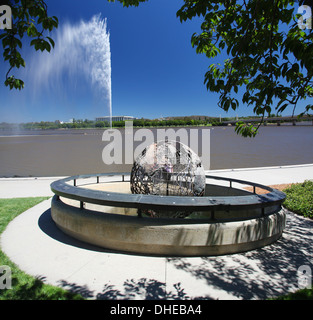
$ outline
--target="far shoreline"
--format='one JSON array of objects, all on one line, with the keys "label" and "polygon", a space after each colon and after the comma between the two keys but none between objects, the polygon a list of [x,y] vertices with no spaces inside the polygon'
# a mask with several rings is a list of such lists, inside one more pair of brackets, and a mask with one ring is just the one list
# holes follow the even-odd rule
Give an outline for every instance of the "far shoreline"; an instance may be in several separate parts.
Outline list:
[{"label": "far shoreline", "polygon": [[[84,134],[84,132],[92,131],[97,132],[102,132],[106,130],[116,129],[120,130],[124,130],[125,126],[121,127],[117,126],[110,127],[91,127],[83,128],[85,127],[73,128],[45,128],[23,129],[0,129],[0,138],[5,137],[14,136],[14,137],[31,135],[33,136],[37,134],[42,135],[45,133],[58,133],[63,134],[67,133],[74,134]],[[221,128],[233,128],[235,132],[235,125],[227,124],[229,125],[215,125],[210,124],[206,125],[181,125],[159,126],[133,126],[134,129],[177,129],[184,128],[188,129],[193,128],[208,128],[212,129]],[[262,128],[271,127],[269,128],[278,127],[313,127],[312,123],[309,120],[304,122],[300,122],[295,125],[291,123],[281,123],[279,126],[275,123],[269,123],[266,125],[263,124],[259,127]]]}]

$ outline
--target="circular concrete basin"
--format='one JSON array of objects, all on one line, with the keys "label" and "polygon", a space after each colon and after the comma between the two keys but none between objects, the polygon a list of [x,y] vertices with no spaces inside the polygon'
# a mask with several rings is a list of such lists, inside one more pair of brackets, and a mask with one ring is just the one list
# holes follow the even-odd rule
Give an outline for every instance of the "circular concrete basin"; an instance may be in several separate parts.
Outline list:
[{"label": "circular concrete basin", "polygon": [[[129,182],[125,180],[126,174],[98,174],[71,177],[57,181],[51,184],[51,188],[55,195],[52,200],[51,209],[52,218],[59,228],[72,237],[102,247],[127,252],[152,255],[195,256],[220,255],[247,251],[267,245],[275,241],[281,236],[285,226],[286,217],[285,212],[281,205],[285,198],[285,194],[275,189],[245,181],[218,177],[206,176],[207,181],[227,182],[229,186],[206,183],[206,192],[204,197],[183,197],[130,194]],[[183,219],[147,217],[141,214],[141,209],[174,210],[185,210],[189,212],[188,217]],[[261,195],[249,192],[239,188],[234,188],[234,184],[248,185],[265,189],[267,193]]]}]

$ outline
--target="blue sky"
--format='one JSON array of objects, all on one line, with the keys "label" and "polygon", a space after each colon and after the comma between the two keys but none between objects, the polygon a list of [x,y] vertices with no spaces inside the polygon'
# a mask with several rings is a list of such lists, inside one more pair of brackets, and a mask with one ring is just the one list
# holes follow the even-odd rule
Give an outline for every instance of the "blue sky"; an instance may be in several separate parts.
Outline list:
[{"label": "blue sky", "polygon": [[[205,73],[211,62],[203,55],[197,55],[190,42],[192,33],[200,31],[200,20],[196,19],[181,24],[175,13],[182,6],[183,0],[151,0],[135,8],[123,8],[120,3],[109,3],[105,0],[93,0],[88,2],[80,0],[75,1],[47,0],[49,14],[59,17],[61,33],[64,25],[78,25],[81,20],[90,21],[94,15],[101,14],[101,18],[107,18],[107,28],[110,34],[112,78],[112,115],[129,115],[141,118],[156,118],[168,116],[203,115],[227,117],[252,115],[252,107],[241,106],[239,110],[226,113],[217,106],[218,94],[208,92],[203,82]],[[8,66],[0,62],[0,122],[52,121],[56,120],[67,121],[72,118],[81,119],[93,119],[99,116],[108,115],[108,102],[97,95],[91,82],[83,72],[63,72],[56,77],[49,77],[38,82],[38,68],[43,68],[50,57],[40,55],[27,47],[25,42],[23,53],[26,60],[26,69],[14,73],[25,79],[25,89],[20,92],[8,90],[3,84]],[[67,52],[70,62],[75,52]],[[63,61],[62,67],[67,62]],[[52,33],[52,38],[56,35]]]}]

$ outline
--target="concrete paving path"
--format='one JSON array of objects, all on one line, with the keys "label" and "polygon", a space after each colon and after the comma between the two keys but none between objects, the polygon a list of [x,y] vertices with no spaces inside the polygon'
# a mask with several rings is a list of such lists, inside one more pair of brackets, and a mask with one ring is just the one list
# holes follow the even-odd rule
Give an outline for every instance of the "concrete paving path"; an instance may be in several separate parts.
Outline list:
[{"label": "concrete paving path", "polygon": [[[313,221],[290,213],[287,216],[287,225],[282,238],[273,244],[260,249],[244,253],[213,257],[197,257],[193,258],[177,257],[156,257],[127,254],[103,249],[80,242],[64,234],[55,225],[50,216],[50,200],[47,200],[21,214],[11,222],[1,236],[0,245],[5,254],[25,272],[41,279],[45,282],[78,292],[87,298],[99,299],[263,299],[297,290],[299,277],[298,270],[302,265],[313,269]],[[209,174],[236,178],[270,185],[275,184],[301,182],[307,179],[313,179],[313,164],[300,166],[209,171]],[[0,179],[0,198],[37,196],[51,196],[50,183],[58,178],[14,178],[10,179]]]}]

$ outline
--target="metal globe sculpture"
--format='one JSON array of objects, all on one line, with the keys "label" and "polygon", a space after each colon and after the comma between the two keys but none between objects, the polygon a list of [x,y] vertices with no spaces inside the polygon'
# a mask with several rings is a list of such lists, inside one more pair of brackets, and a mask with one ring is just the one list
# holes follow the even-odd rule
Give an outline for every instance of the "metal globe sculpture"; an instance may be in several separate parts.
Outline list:
[{"label": "metal globe sculpture", "polygon": [[[162,141],[152,144],[145,148],[137,158],[132,168],[130,182],[131,188],[131,192],[137,194],[165,195],[166,196],[203,196],[205,191],[205,173],[200,159],[197,154],[184,144],[176,141]],[[142,212],[151,217],[171,217],[175,218],[179,217],[184,218],[190,213],[186,212],[173,212],[171,211],[157,212],[150,210],[145,210]]]}]

